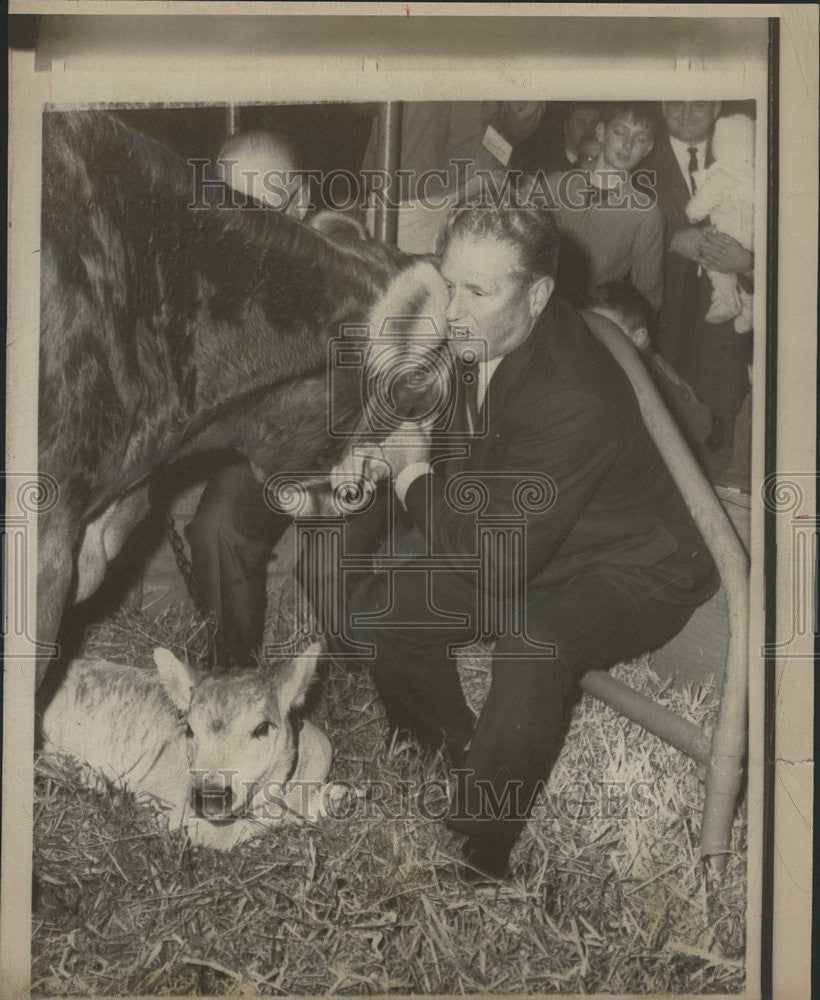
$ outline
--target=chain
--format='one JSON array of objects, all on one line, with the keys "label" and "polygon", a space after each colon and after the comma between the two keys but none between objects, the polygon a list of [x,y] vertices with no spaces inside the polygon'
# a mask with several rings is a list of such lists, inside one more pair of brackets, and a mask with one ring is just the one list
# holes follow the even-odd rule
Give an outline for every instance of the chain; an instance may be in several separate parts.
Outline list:
[{"label": "chain", "polygon": [[202,617],[205,622],[207,641],[207,660],[210,667],[215,667],[223,651],[219,639],[217,623],[212,612],[207,608],[197,585],[193,572],[193,568],[185,548],[184,541],[177,530],[172,513],[169,510],[166,514],[166,534],[175,557],[180,572],[197,613]]}]

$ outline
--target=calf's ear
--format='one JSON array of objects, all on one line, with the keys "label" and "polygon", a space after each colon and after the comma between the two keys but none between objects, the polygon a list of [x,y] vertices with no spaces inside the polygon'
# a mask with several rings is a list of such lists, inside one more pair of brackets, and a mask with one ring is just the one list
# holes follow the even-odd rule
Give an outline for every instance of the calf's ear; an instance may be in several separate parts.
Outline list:
[{"label": "calf's ear", "polygon": [[190,705],[192,688],[197,685],[199,678],[195,671],[177,658],[167,649],[159,647],[154,650],[153,657],[158,670],[162,684],[175,707],[180,711],[187,711]]},{"label": "calf's ear", "polygon": [[304,703],[305,697],[315,674],[320,658],[324,652],[321,642],[316,642],[309,647],[293,660],[286,667],[277,677],[277,689],[280,711],[284,717],[290,709],[299,707]]}]

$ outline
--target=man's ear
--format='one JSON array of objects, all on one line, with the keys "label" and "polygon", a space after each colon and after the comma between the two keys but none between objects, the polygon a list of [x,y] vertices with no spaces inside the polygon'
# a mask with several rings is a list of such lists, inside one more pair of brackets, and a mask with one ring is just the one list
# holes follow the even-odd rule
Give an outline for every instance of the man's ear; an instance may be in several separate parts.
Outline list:
[{"label": "man's ear", "polygon": [[602,122],[598,122],[595,127],[595,136],[598,141],[602,143],[604,142],[605,130],[605,124]]},{"label": "man's ear", "polygon": [[536,319],[543,311],[553,292],[555,285],[554,279],[548,276],[544,276],[533,283],[530,287],[529,294],[530,314],[531,318]]}]

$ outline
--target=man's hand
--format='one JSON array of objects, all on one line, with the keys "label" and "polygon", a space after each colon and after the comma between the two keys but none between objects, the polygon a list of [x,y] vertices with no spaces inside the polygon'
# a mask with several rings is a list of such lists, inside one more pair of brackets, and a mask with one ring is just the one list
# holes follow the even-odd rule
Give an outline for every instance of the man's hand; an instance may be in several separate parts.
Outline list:
[{"label": "man's hand", "polygon": [[429,461],[431,436],[429,427],[413,422],[405,421],[384,442],[382,448],[385,461],[390,465],[394,478],[398,476],[406,467],[412,464]]},{"label": "man's hand", "polygon": [[699,261],[709,268],[724,273],[744,273],[753,269],[754,263],[754,257],[752,253],[744,248],[738,241],[729,236],[718,231],[710,230],[704,230],[702,235]]},{"label": "man's hand", "polygon": [[428,461],[430,452],[430,429],[410,421],[402,423],[382,444],[369,444],[359,445],[331,470],[331,483],[362,482],[366,488],[371,489],[391,472],[395,479],[408,466],[415,463]]}]

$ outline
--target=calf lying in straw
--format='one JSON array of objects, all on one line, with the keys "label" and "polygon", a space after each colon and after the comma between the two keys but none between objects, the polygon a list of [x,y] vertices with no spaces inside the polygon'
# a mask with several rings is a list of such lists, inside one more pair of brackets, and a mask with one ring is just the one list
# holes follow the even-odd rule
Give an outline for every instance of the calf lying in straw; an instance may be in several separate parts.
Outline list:
[{"label": "calf lying in straw", "polygon": [[315,670],[320,647],[317,643],[273,677],[252,670],[237,674],[199,674],[162,647],[153,652],[157,671],[96,660],[75,660],[42,718],[46,752],[64,752],[83,764],[85,780],[97,781],[100,776],[137,794],[140,799],[168,812],[170,830],[185,826],[192,843],[226,850],[287,820],[317,820],[345,794],[341,785],[323,785],[332,759],[330,740],[309,722],[295,723],[291,712],[302,705]]}]

